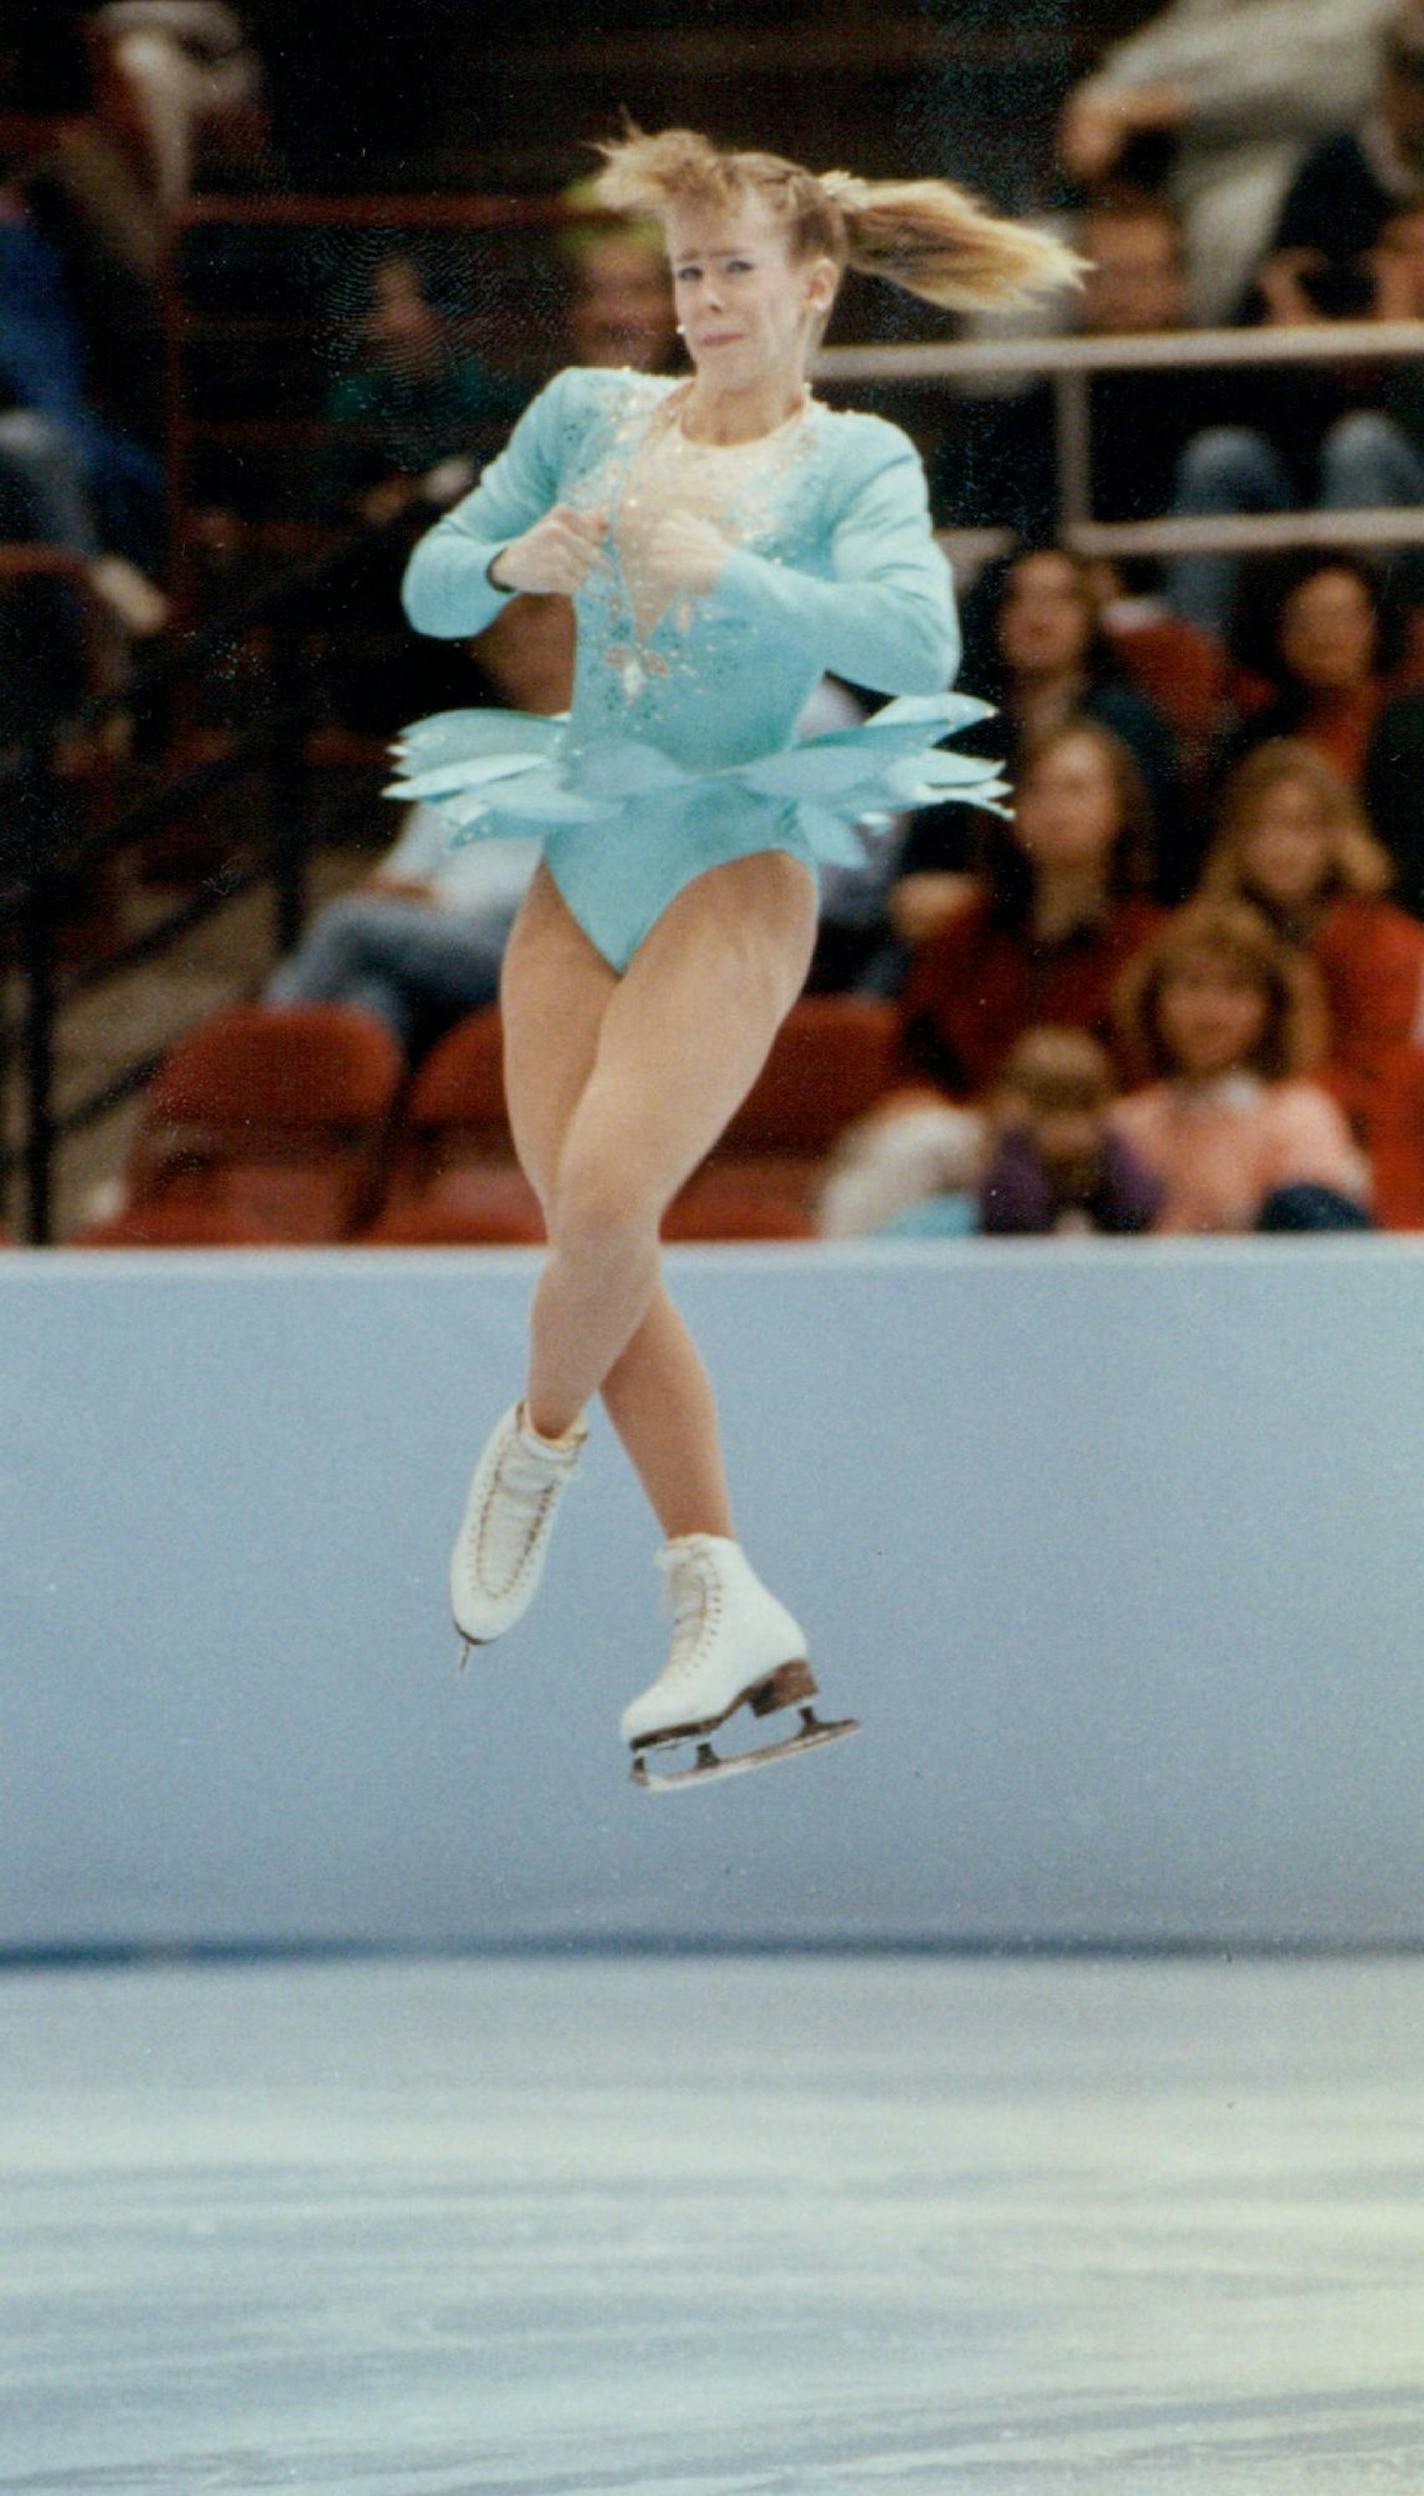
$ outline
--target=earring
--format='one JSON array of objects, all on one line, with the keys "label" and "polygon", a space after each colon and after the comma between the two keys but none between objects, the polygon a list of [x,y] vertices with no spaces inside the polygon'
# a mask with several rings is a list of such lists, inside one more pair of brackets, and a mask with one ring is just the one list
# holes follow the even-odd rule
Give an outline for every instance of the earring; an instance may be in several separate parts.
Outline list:
[{"label": "earring", "polygon": [[675,333],[680,337],[685,336],[685,329],[683,324],[675,324]]}]

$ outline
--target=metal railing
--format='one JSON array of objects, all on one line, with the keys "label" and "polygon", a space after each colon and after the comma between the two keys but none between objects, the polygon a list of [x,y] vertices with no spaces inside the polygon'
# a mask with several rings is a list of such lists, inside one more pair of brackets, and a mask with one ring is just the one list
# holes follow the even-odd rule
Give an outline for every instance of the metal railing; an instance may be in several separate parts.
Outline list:
[{"label": "metal railing", "polygon": [[[56,1104],[56,1033],[63,1011],[101,985],[161,957],[194,929],[256,889],[270,891],[274,950],[290,951],[303,927],[313,817],[309,734],[322,705],[324,674],[315,626],[327,626],[343,576],[378,543],[410,531],[408,514],[363,527],[184,639],[178,648],[140,668],[124,691],[94,696],[66,733],[93,732],[118,710],[141,713],[177,703],[233,644],[256,641],[266,649],[259,690],[249,718],[221,739],[221,750],[180,770],[95,829],[77,825],[71,779],[57,768],[57,731],[46,726],[0,761],[5,844],[0,864],[0,974],[19,987],[18,1010],[0,1017],[0,1100],[8,1122],[0,1137],[0,1188],[6,1208],[17,1176],[24,1184],[20,1229],[28,1244],[46,1245],[53,1237],[55,1159],[66,1140],[90,1127],[147,1085],[167,1050],[141,1055],[61,1109]],[[71,967],[61,964],[61,934],[105,869],[181,819],[212,812],[215,800],[239,788],[252,798],[244,838],[156,923]],[[18,1093],[18,1136],[9,1132],[11,1102]]]},{"label": "metal railing", "polygon": [[[1098,557],[1267,552],[1298,545],[1394,546],[1424,543],[1424,508],[1396,506],[1348,511],[1306,509],[1277,514],[1106,522],[1093,518],[1091,488],[1091,378],[1098,373],[1234,367],[1253,368],[1417,360],[1424,364],[1424,321],[1324,321],[1297,328],[1215,329],[1119,338],[1078,337],[1026,338],[989,342],[826,348],[818,359],[817,376],[836,384],[891,383],[926,389],[1013,375],[1048,380],[1053,393],[1060,534],[1077,552]],[[959,532],[943,532],[951,545]],[[1250,425],[1249,408],[1238,421]]]}]

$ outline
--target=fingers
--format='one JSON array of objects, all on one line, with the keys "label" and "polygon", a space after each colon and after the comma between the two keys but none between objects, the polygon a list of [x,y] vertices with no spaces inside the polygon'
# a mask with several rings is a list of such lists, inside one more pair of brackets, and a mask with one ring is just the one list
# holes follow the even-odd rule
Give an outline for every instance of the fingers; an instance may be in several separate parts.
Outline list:
[{"label": "fingers", "polygon": [[578,589],[601,554],[609,523],[601,511],[583,512],[566,505],[556,505],[506,552],[502,565],[503,577],[513,586],[534,591],[567,593]]}]

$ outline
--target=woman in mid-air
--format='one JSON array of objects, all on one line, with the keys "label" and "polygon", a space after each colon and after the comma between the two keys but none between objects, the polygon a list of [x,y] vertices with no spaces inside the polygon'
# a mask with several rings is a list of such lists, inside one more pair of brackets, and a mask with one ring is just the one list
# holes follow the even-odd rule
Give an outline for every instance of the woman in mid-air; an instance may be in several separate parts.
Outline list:
[{"label": "woman in mid-air", "polygon": [[[815,1693],[803,1630],[755,1575],[735,1535],[709,1377],[660,1276],[660,1218],[743,1100],[804,980],[816,931],[818,859],[863,856],[852,825],[869,813],[958,795],[993,807],[1004,795],[994,765],[936,748],[984,706],[946,694],[959,654],[950,575],[932,536],[921,463],[906,435],[875,415],[830,411],[806,380],[847,265],[951,307],[1014,301],[1074,281],[1077,262],[1053,240],[989,215],[949,183],[818,177],[774,155],[721,151],[696,133],[629,130],[601,147],[600,201],[662,222],[691,373],[685,380],[610,369],[565,369],[536,398],[478,487],[416,546],[404,592],[416,628],[452,638],[476,634],[515,591],[572,593],[579,627],[575,689],[568,723],[488,711],[444,714],[405,733],[399,791],[443,805],[458,838],[541,830],[543,857],[509,941],[501,985],[507,1097],[515,1148],[542,1204],[550,1247],[533,1302],[528,1380],[478,1460],[450,1568],[453,1617],[468,1645],[488,1643],[520,1618],[538,1586],[555,1513],[586,1439],[585,1407],[600,1393],[658,1518],[675,1627],[668,1666],[621,1719],[633,1753],[709,1733],[744,1703],[763,1716]],[[857,729],[792,745],[797,716],[824,670],[899,697]]]}]

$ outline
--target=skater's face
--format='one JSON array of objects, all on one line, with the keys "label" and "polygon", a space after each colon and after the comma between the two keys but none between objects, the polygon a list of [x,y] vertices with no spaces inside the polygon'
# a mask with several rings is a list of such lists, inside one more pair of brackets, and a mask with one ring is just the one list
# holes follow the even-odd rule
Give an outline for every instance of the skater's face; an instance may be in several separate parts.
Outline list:
[{"label": "skater's face", "polygon": [[1067,672],[1081,664],[1091,640],[1096,620],[1093,603],[1075,566],[1061,553],[1046,551],[1021,558],[1010,570],[999,615],[998,636],[1002,658],[1012,674],[1027,676],[1052,675]]},{"label": "skater's face", "polygon": [[1068,734],[1060,737],[1030,766],[1019,787],[1014,824],[1015,839],[1039,872],[1107,872],[1122,827],[1119,797],[1108,755],[1096,736]]},{"label": "skater's face", "polygon": [[729,391],[749,389],[785,375],[799,377],[834,295],[837,272],[828,257],[792,261],[786,232],[759,200],[749,199],[732,210],[686,209],[668,214],[667,242],[677,316],[690,357],[700,376]]},{"label": "skater's face", "polygon": [[1298,681],[1319,692],[1353,691],[1364,685],[1373,673],[1379,637],[1376,611],[1365,582],[1349,569],[1321,568],[1299,584],[1288,596],[1282,610],[1279,641],[1282,658]]},{"label": "skater's face", "polygon": [[1289,912],[1307,907],[1321,896],[1329,884],[1335,856],[1336,828],[1317,791],[1305,777],[1282,777],[1260,791],[1238,843],[1241,872],[1250,891],[1273,909]]},{"label": "skater's face", "polygon": [[1252,1066],[1265,1035],[1269,1004],[1259,980],[1243,965],[1218,952],[1204,949],[1183,955],[1161,985],[1156,1017],[1165,1052],[1183,1077],[1208,1081]]}]

